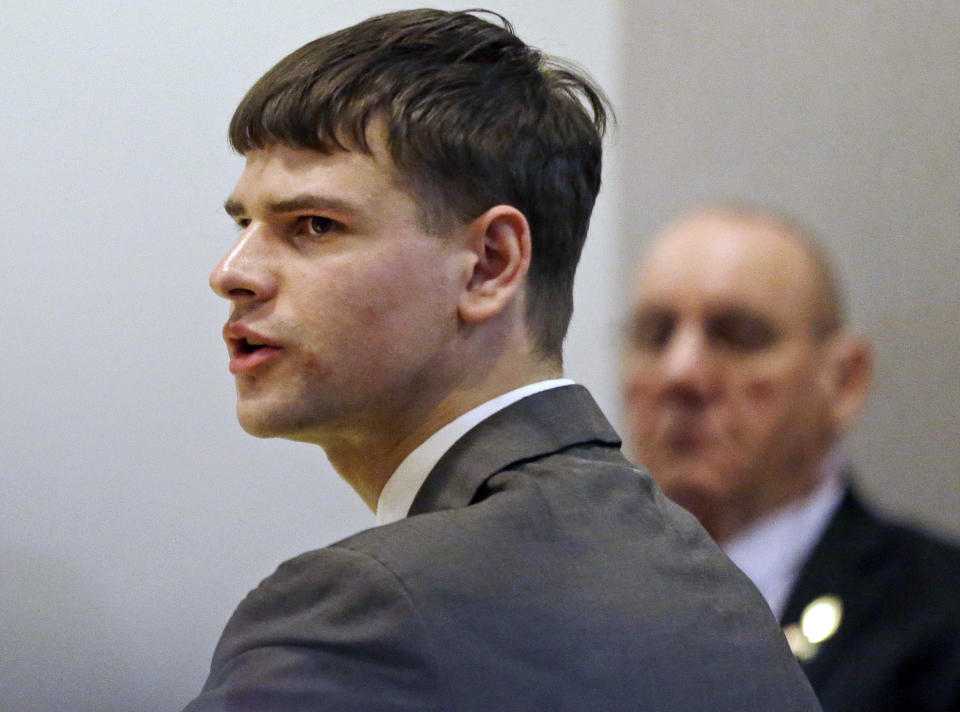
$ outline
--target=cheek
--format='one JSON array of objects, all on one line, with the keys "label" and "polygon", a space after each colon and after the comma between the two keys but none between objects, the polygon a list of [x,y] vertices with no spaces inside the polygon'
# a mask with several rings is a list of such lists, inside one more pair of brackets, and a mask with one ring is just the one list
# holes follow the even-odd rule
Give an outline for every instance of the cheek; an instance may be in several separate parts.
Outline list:
[{"label": "cheek", "polygon": [[366,318],[373,319],[387,317],[413,319],[418,312],[426,314],[437,309],[438,305],[452,298],[454,286],[449,265],[440,244],[429,243],[425,245],[417,244],[397,247],[397,254],[381,255],[358,281],[363,283],[362,302]]},{"label": "cheek", "polygon": [[441,308],[442,301],[436,293],[437,285],[409,275],[387,275],[359,297],[352,314],[357,330],[362,330],[365,343],[387,351],[409,344],[428,340],[441,333],[443,312]]},{"label": "cheek", "polygon": [[755,438],[781,438],[785,432],[793,429],[791,423],[805,420],[810,412],[811,406],[816,400],[817,385],[812,375],[802,368],[779,368],[757,373],[742,381],[734,391],[738,394],[732,399],[739,412],[738,423],[748,433],[752,433]]},{"label": "cheek", "polygon": [[435,262],[417,260],[415,251],[401,256],[382,260],[362,271],[344,277],[334,299],[338,312],[321,317],[333,329],[339,342],[353,349],[357,357],[363,356],[374,366],[379,363],[384,368],[428,357],[430,352],[440,348],[442,340],[456,329],[456,298],[449,278]]},{"label": "cheek", "polygon": [[761,412],[775,410],[778,402],[784,398],[785,392],[783,385],[775,377],[751,379],[742,386],[743,400],[751,409]]},{"label": "cheek", "polygon": [[334,371],[329,361],[323,358],[315,349],[304,354],[302,365],[303,371],[309,374],[315,379],[326,380]]},{"label": "cheek", "polygon": [[624,408],[625,420],[635,442],[652,428],[656,417],[655,406],[656,383],[650,375],[651,369],[625,368],[622,373]]},{"label": "cheek", "polygon": [[624,397],[628,405],[649,403],[657,386],[655,375],[656,371],[656,364],[649,359],[643,358],[637,355],[628,353],[620,359],[622,364],[620,375],[623,388]]},{"label": "cheek", "polygon": [[379,265],[369,264],[369,260],[359,261],[343,260],[329,265],[322,274],[305,275],[300,282],[302,286],[294,295],[301,323],[319,334],[325,332],[342,336],[352,333],[369,332],[370,328],[388,320],[393,313],[402,305],[402,283],[396,273]]}]

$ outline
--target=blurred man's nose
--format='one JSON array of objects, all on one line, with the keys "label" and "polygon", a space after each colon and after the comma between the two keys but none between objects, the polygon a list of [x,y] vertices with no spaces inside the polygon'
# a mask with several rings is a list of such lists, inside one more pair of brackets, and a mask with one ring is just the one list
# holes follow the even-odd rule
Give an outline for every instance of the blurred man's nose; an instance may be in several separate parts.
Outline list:
[{"label": "blurred man's nose", "polygon": [[698,325],[679,325],[661,354],[660,375],[664,391],[702,398],[709,397],[716,388],[717,380],[715,357],[705,333]]},{"label": "blurred man's nose", "polygon": [[259,227],[252,225],[244,230],[236,244],[213,270],[209,279],[210,286],[217,295],[236,302],[258,302],[270,300],[276,294],[277,284],[276,275],[269,265],[269,249],[266,243],[267,237]]}]

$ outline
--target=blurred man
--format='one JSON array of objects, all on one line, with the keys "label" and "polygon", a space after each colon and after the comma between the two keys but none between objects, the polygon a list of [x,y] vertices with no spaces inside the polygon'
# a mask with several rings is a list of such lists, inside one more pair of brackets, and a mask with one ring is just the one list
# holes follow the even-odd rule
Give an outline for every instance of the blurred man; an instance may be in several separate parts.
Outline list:
[{"label": "blurred man", "polygon": [[851,486],[849,465],[838,448],[838,439],[865,402],[870,386],[871,358],[869,346],[846,328],[838,287],[823,253],[802,229],[784,217],[724,206],[691,214],[671,224],[657,238],[636,272],[623,373],[628,425],[636,459],[648,466],[665,493],[693,513],[732,559],[756,583],[784,628],[827,712],[890,710],[960,710],[960,550],[914,530],[882,520],[864,508]]},{"label": "blurred man", "polygon": [[224,331],[237,388],[239,421],[253,435],[314,442],[374,512],[380,526],[283,564],[239,605],[217,647],[208,681],[189,712],[220,710],[440,711],[569,710],[723,711],[818,710],[815,698],[760,596],[689,515],[662,497],[646,474],[633,468],[620,453],[619,440],[585,389],[562,378],[561,346],[572,308],[573,277],[600,181],[604,101],[589,80],[526,46],[506,27],[471,14],[420,10],[380,16],[312,42],[281,61],[252,88],[234,114],[229,137],[247,164],[225,207],[239,227],[239,240],[211,275],[211,286],[233,309]]}]

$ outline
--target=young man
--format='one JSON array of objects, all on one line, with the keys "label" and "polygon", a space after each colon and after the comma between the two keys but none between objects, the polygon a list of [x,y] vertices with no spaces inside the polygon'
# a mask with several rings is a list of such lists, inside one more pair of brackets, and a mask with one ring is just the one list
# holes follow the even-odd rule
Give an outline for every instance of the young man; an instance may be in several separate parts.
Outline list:
[{"label": "young man", "polygon": [[220,710],[816,710],[815,700],[761,599],[692,519],[661,497],[647,476],[622,459],[617,437],[584,388],[562,379],[561,344],[571,314],[573,276],[600,181],[604,101],[591,82],[522,43],[508,28],[467,13],[416,10],[377,17],[310,43],[280,62],[253,87],[234,114],[229,136],[248,163],[225,208],[241,228],[237,244],[212,273],[211,284],[233,307],[224,332],[237,387],[239,421],[250,434],[315,442],[376,514],[379,526],[284,564],[241,603],[217,646],[208,682],[189,712]]},{"label": "young man", "polygon": [[699,210],[672,223],[658,237],[637,269],[624,377],[630,433],[638,461],[648,466],[664,492],[689,509],[759,588],[784,627],[823,705],[829,712],[948,712],[960,709],[960,550],[916,530],[878,518],[863,505],[850,486],[850,467],[838,448],[839,439],[859,411],[870,390],[871,362],[869,346],[848,329],[833,272],[820,249],[800,227],[777,215],[734,207]]}]

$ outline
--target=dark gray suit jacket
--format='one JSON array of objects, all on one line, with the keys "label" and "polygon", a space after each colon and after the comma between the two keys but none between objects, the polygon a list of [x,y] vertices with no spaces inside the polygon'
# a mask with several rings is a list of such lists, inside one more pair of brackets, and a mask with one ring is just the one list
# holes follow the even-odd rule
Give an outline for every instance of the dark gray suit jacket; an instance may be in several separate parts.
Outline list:
[{"label": "dark gray suit jacket", "polygon": [[809,712],[820,709],[770,612],[752,585],[718,550],[692,518],[662,496],[645,473],[634,468],[620,455],[619,439],[583,387],[569,386],[534,394],[491,416],[458,441],[431,472],[405,520],[370,530],[286,562],[240,604],[217,645],[208,682],[187,712],[399,711],[502,712],[508,711]]},{"label": "dark gray suit jacket", "polygon": [[850,489],[804,567],[792,592],[782,621],[786,624],[796,623],[807,604],[823,595],[837,595],[844,605],[840,627],[803,665],[827,712],[960,712],[960,548],[915,529],[882,519],[869,512]]}]

